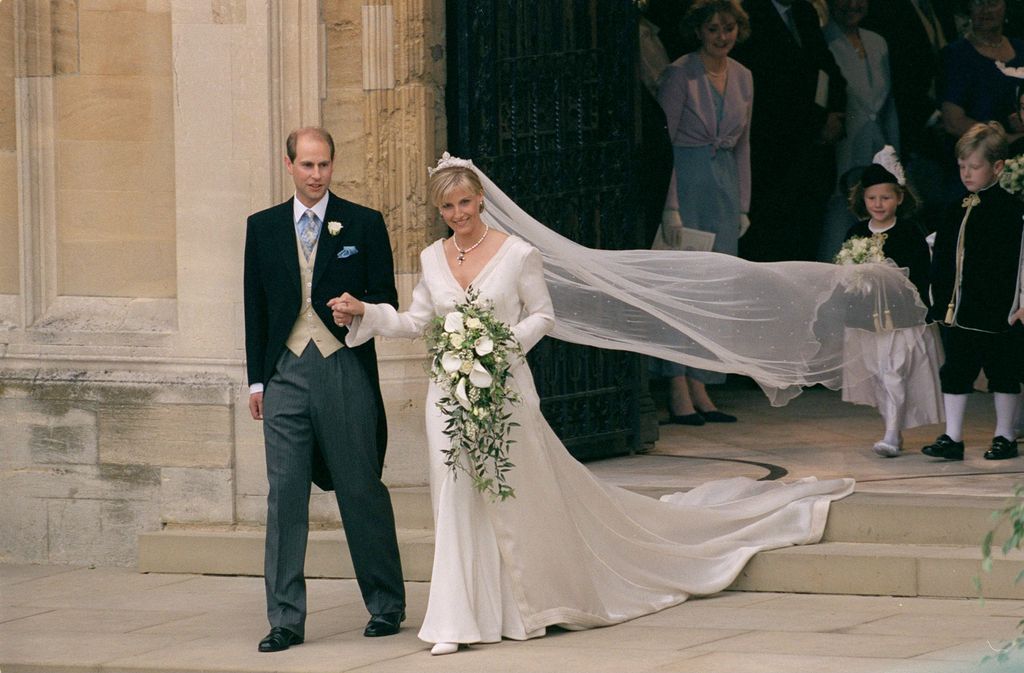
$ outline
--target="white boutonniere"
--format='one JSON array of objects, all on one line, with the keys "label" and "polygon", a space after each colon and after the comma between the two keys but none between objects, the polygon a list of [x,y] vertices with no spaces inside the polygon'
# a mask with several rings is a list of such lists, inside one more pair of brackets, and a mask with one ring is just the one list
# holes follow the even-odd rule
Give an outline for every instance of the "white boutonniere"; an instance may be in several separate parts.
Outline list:
[{"label": "white boutonniere", "polygon": [[337,221],[331,221],[327,223],[328,232],[331,236],[335,236],[339,234],[343,227],[342,223]]}]

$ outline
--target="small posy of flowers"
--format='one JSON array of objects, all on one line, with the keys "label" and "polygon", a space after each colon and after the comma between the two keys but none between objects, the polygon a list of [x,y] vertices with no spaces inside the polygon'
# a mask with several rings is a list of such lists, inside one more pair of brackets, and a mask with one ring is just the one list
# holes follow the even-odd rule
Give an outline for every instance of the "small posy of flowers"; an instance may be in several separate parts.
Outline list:
[{"label": "small posy of flowers", "polygon": [[852,237],[846,240],[834,259],[834,263],[842,265],[855,265],[869,263],[881,263],[885,261],[886,257],[883,250],[885,234],[876,234],[868,237]]},{"label": "small posy of flowers", "polygon": [[1015,195],[1019,198],[1024,198],[1024,155],[1019,155],[1005,161],[1003,171],[1000,176],[999,181],[1001,186],[1008,192]]},{"label": "small posy of flowers", "polygon": [[508,407],[520,402],[518,394],[509,387],[511,361],[523,353],[509,326],[494,316],[491,302],[480,299],[478,291],[470,288],[465,300],[444,316],[438,316],[428,325],[425,336],[431,357],[431,376],[445,394],[437,405],[446,418],[444,433],[451,441],[445,452],[445,464],[456,474],[459,469],[469,474],[477,490],[488,495],[495,501],[514,497],[514,490],[507,482],[508,473],[514,466],[509,457],[511,429],[519,424],[512,421]]},{"label": "small posy of flowers", "polygon": [[327,224],[328,232],[331,236],[335,236],[339,234],[343,227],[342,223],[338,221],[329,221]]}]

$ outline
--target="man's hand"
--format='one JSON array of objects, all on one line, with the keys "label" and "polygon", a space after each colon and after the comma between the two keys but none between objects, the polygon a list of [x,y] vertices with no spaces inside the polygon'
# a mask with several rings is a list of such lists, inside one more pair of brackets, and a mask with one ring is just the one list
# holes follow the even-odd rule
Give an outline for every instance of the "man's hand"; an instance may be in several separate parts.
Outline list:
[{"label": "man's hand", "polygon": [[263,392],[251,393],[249,399],[249,408],[251,415],[254,420],[263,420]]},{"label": "man's hand", "polygon": [[346,292],[339,297],[333,298],[327,302],[328,307],[331,308],[335,323],[342,326],[347,326],[351,324],[354,316],[364,314],[365,308],[362,302]]},{"label": "man's hand", "polygon": [[1010,324],[1012,325],[1019,321],[1024,323],[1024,305],[1019,310],[1010,316]]}]

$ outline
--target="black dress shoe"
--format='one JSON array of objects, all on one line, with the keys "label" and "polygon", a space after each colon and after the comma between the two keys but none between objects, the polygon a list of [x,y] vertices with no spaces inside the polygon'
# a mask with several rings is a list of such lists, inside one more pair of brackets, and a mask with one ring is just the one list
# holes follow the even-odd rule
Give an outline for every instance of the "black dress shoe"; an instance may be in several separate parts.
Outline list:
[{"label": "black dress shoe", "polygon": [[991,448],[984,453],[984,458],[988,460],[1000,460],[1018,457],[1018,446],[1016,440],[1009,440],[1001,436],[997,436],[993,438]]},{"label": "black dress shoe", "polygon": [[701,426],[705,424],[705,418],[699,413],[696,412],[691,414],[681,415],[670,414],[669,419],[660,423],[661,425],[674,424],[696,426]]},{"label": "black dress shoe", "polygon": [[303,637],[283,627],[273,627],[269,633],[264,639],[260,641],[258,648],[259,652],[274,652],[286,650],[291,646],[300,644],[304,641]]},{"label": "black dress shoe", "polygon": [[369,637],[376,637],[392,635],[399,632],[401,623],[406,617],[404,610],[403,612],[386,613],[372,616],[366,626],[364,632],[364,636]]},{"label": "black dress shoe", "polygon": [[708,423],[733,423],[737,421],[737,417],[733,415],[722,412],[718,410],[713,410],[709,411],[698,411],[697,413]]},{"label": "black dress shoe", "polygon": [[937,438],[933,444],[926,446],[922,448],[922,453],[931,457],[962,461],[964,453],[964,443],[953,441],[947,434],[942,434]]}]

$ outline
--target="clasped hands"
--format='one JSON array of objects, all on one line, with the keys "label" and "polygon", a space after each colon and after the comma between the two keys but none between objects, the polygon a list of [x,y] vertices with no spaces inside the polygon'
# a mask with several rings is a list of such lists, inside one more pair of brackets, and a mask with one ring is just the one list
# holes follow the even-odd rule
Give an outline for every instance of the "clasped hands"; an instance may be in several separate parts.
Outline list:
[{"label": "clasped hands", "polygon": [[363,315],[365,310],[364,303],[346,292],[339,297],[333,298],[326,303],[331,310],[335,324],[342,326],[347,326],[351,324],[354,316]]}]

